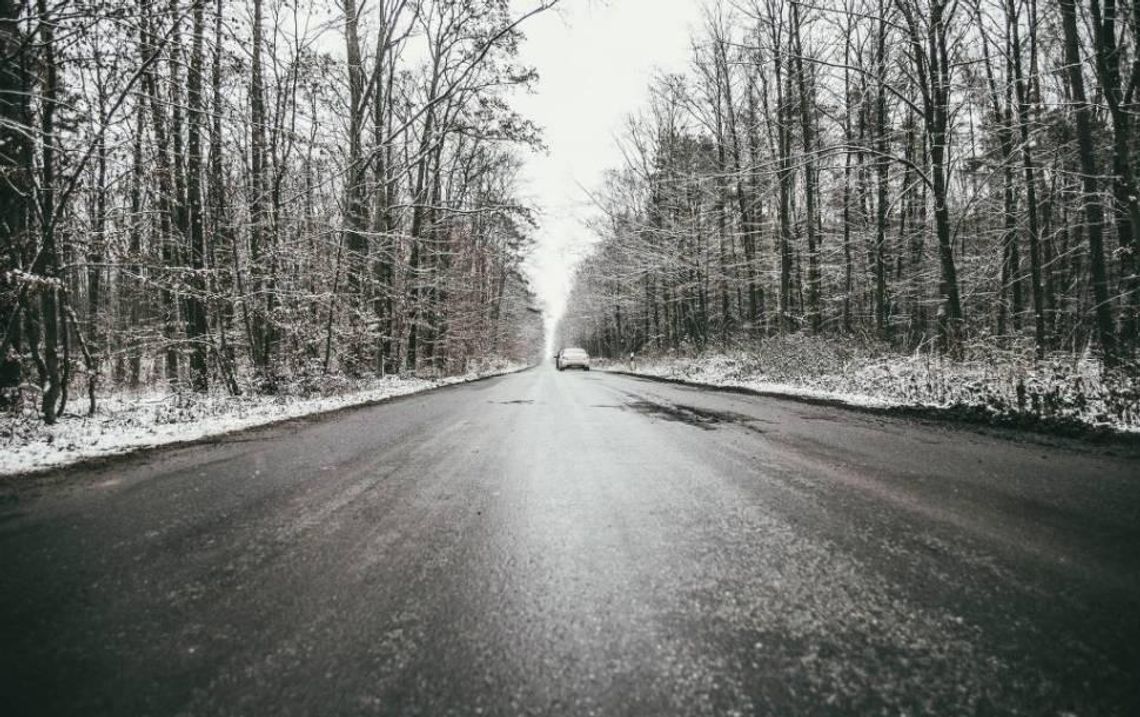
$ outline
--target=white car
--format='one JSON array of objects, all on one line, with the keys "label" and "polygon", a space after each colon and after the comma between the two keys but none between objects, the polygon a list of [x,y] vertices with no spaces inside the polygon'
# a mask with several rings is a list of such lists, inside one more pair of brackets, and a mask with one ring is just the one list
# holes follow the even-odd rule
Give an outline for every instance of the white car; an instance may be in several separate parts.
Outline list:
[{"label": "white car", "polygon": [[560,371],[570,368],[579,368],[590,371],[590,358],[588,354],[584,349],[578,348],[564,348],[556,355],[556,367]]}]

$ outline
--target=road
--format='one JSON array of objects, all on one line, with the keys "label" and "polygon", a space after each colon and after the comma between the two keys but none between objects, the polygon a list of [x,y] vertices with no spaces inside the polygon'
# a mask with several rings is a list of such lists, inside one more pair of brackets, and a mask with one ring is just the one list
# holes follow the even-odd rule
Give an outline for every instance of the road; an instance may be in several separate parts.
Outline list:
[{"label": "road", "polygon": [[1140,461],[1098,449],[1057,448],[961,428],[592,372],[562,373],[545,367],[328,416],[244,433],[216,443],[164,450],[34,481],[35,490],[0,507],[0,700],[5,715],[648,714],[1138,714],[1140,698]]}]

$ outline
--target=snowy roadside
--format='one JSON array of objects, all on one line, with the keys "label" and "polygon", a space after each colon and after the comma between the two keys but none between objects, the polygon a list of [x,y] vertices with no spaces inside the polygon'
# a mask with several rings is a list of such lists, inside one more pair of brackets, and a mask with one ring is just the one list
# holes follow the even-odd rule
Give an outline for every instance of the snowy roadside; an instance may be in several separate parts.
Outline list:
[{"label": "snowy roadside", "polygon": [[665,357],[638,359],[631,369],[629,362],[595,362],[601,369],[717,387],[742,389],[768,395],[825,402],[864,409],[910,411],[974,422],[1073,433],[1111,433],[1140,437],[1140,402],[1134,385],[1122,386],[1102,379],[1098,365],[1084,364],[1059,369],[1054,363],[1029,368],[1021,364],[999,367],[977,363],[931,361],[929,357],[896,357],[891,359],[855,360],[825,372],[799,374],[785,366],[766,367],[773,360],[745,354],[713,354],[696,357]]},{"label": "snowy roadside", "polygon": [[741,388],[760,393],[832,402],[862,408],[891,408],[907,405],[900,401],[864,393],[830,390],[793,383],[765,380],[762,376],[746,377],[724,370],[727,359],[719,356],[703,360],[665,360],[637,361],[633,367],[623,362],[605,362],[598,366],[601,370],[680,381],[722,388]]},{"label": "snowy roadside", "polygon": [[282,421],[380,401],[449,385],[523,370],[527,365],[513,363],[498,366],[492,369],[436,379],[391,376],[358,383],[350,390],[327,396],[250,395],[236,396],[209,394],[204,396],[153,391],[100,397],[95,416],[64,415],[54,426],[45,426],[34,414],[0,418],[0,476],[28,473],[63,467],[89,459],[123,454],[151,447],[184,443]]}]

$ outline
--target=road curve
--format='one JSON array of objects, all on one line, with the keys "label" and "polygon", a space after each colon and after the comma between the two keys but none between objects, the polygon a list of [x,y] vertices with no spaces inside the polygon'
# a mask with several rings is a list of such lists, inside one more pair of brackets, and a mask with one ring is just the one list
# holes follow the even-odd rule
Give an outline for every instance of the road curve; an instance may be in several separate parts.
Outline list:
[{"label": "road curve", "polygon": [[298,421],[205,445],[160,451],[39,481],[35,492],[0,505],[0,702],[6,715],[417,714],[895,714],[1137,714],[1140,707],[1140,462],[1129,458],[1010,440],[964,429],[591,372],[561,373],[546,368],[430,392],[314,421]]}]

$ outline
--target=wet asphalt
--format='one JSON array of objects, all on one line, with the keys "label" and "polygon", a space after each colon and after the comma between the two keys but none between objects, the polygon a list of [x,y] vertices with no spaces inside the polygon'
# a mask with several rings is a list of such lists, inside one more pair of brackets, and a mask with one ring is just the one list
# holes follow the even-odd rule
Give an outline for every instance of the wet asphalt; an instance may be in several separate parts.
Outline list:
[{"label": "wet asphalt", "polygon": [[1056,447],[1039,437],[1015,436],[592,372],[561,373],[542,368],[237,435],[216,443],[170,449],[0,486],[8,496],[0,505],[0,712],[6,715],[701,714],[1140,714],[1140,460],[1104,448]]}]

